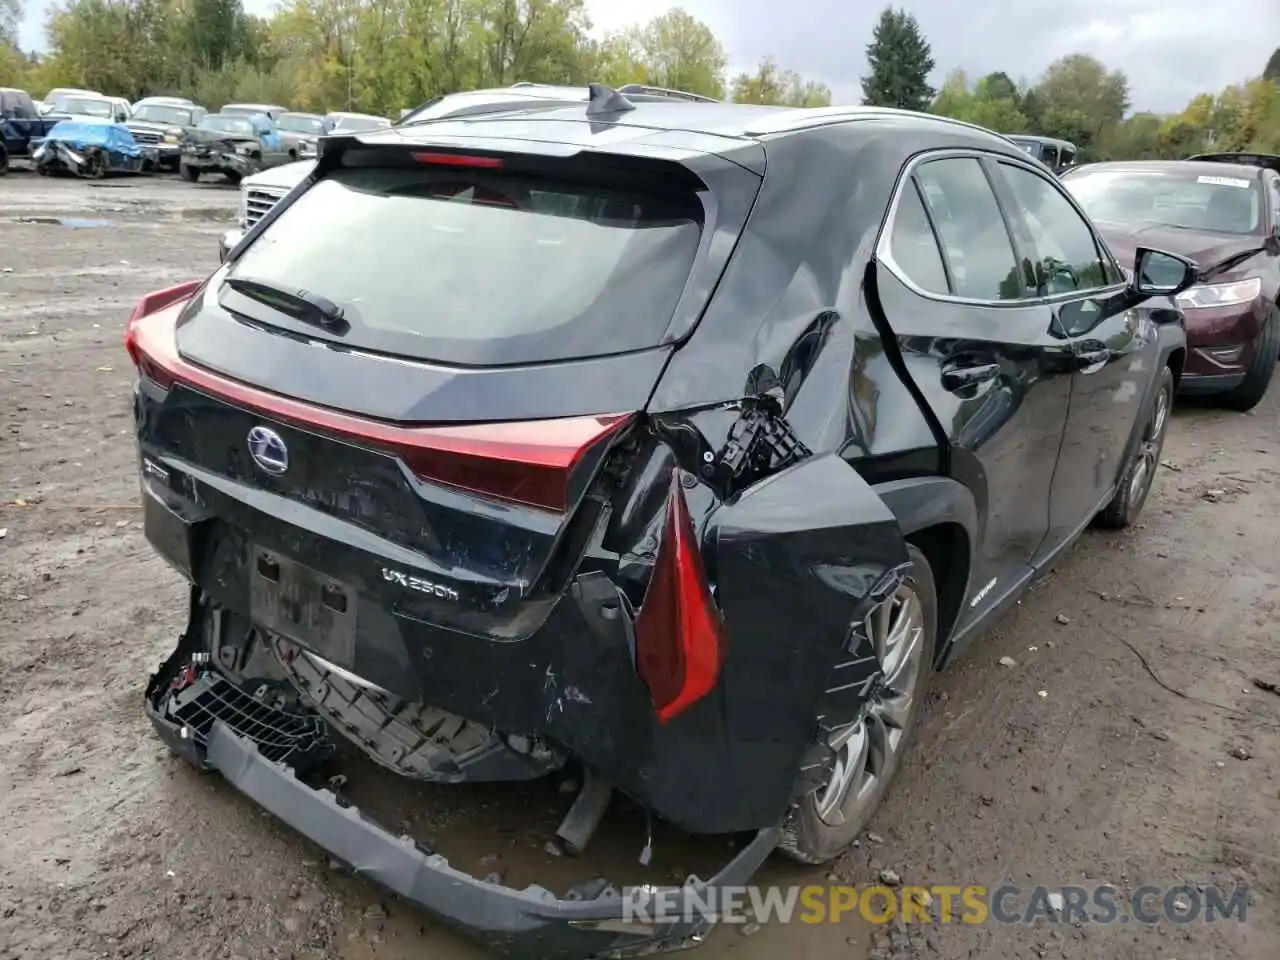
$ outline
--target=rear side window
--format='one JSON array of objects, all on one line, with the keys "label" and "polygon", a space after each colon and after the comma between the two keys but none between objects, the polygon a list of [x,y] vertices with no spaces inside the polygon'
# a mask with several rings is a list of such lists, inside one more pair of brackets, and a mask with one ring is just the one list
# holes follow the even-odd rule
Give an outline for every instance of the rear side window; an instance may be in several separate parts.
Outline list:
[{"label": "rear side window", "polygon": [[932,216],[953,278],[955,296],[990,301],[1020,299],[1023,292],[1011,239],[994,194],[978,160],[970,157],[953,157],[921,163],[916,175]]},{"label": "rear side window", "polygon": [[[480,366],[531,363],[621,353],[659,345],[690,274],[700,241],[700,205],[697,198],[631,193],[594,185],[522,177],[486,170],[341,168],[303,193],[239,258],[229,275],[289,290],[306,290],[341,306],[346,327],[340,334],[308,327],[309,334],[372,350],[445,363]],[[233,294],[223,304],[256,319],[297,329],[298,324],[255,301]]]},{"label": "rear side window", "polygon": [[926,292],[944,294],[950,293],[942,256],[915,183],[911,181],[904,187],[894,222],[891,237],[891,254],[894,262],[903,274],[916,285]]}]

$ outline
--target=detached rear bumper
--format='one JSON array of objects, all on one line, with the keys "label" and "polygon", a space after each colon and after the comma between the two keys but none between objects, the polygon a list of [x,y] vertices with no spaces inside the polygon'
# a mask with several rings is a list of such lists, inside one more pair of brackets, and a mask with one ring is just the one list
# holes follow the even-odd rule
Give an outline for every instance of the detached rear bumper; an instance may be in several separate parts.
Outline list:
[{"label": "detached rear bumper", "polygon": [[[576,960],[580,958],[627,957],[698,944],[714,922],[700,914],[699,905],[718,902],[708,891],[711,887],[744,885],[777,844],[778,830],[763,830],[706,884],[693,878],[682,887],[617,890],[602,881],[572,891],[563,899],[536,885],[519,890],[477,879],[450,866],[448,859],[419,847],[411,838],[394,836],[352,807],[341,805],[331,792],[307,787],[286,764],[265,758],[254,741],[218,719],[204,739],[155,710],[152,695],[163,670],[148,689],[147,714],[163,740],[177,753],[202,768],[215,770],[268,811],[362,875],[505,956],[538,960]],[[677,922],[653,924],[637,919],[646,903],[661,903],[661,916],[683,918]]]}]

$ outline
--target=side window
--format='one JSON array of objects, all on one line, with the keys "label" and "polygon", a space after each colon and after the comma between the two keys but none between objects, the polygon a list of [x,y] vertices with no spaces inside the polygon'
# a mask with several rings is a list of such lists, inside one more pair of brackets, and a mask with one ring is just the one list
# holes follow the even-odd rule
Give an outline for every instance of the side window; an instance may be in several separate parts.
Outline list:
[{"label": "side window", "polygon": [[1042,147],[1040,158],[1043,163],[1051,169],[1056,169],[1059,164],[1059,149],[1056,145],[1046,144]]},{"label": "side window", "polygon": [[942,294],[951,293],[940,249],[922,202],[916,182],[912,180],[904,187],[895,216],[890,241],[892,259],[909,280],[927,292]]},{"label": "side window", "polygon": [[917,169],[916,176],[934,222],[953,283],[953,294],[962,297],[989,301],[1018,299],[1024,296],[1011,240],[994,194],[979,161],[970,157],[955,157],[925,162]]},{"label": "side window", "polygon": [[1272,176],[1269,180],[1272,214],[1272,224],[1274,229],[1280,231],[1280,176]]},{"label": "side window", "polygon": [[1036,291],[1043,296],[1102,288],[1118,281],[1114,267],[1100,251],[1090,226],[1063,195],[1055,184],[1022,167],[1001,163],[1000,167],[1017,203],[1020,214],[1030,230],[1038,259],[1035,268]]}]

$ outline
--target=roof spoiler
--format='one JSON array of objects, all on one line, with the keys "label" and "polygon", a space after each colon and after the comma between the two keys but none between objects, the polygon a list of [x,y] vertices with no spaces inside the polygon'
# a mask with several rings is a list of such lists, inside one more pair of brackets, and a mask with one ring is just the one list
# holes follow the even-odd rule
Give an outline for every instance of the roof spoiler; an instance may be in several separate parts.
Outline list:
[{"label": "roof spoiler", "polygon": [[1259,167],[1280,173],[1280,155],[1239,152],[1218,153],[1197,155],[1187,158],[1191,161],[1229,163]]}]

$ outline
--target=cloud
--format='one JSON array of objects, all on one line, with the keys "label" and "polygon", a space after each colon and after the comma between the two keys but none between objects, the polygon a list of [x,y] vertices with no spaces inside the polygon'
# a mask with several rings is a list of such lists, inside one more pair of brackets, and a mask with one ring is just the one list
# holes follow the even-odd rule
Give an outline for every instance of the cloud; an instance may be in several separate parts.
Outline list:
[{"label": "cloud", "polygon": [[[1119,0],[1022,0],[1018,3],[972,4],[955,0],[915,0],[909,5],[931,45],[938,65],[935,84],[950,70],[961,67],[974,77],[1000,69],[1016,79],[1035,80],[1054,59],[1073,52],[1087,52],[1129,75],[1133,108],[1166,112],[1180,110],[1196,93],[1216,91],[1260,73],[1280,37],[1280,2],[1271,0]],[[781,64],[829,85],[837,102],[858,102],[861,97],[860,79],[865,71],[865,52],[879,8],[840,0],[684,0],[680,5],[710,26],[726,50],[732,70],[749,69],[769,54]],[[671,7],[671,0],[586,0],[597,31],[603,32],[645,21]],[[43,27],[48,1],[29,0],[20,40],[26,48],[44,48]],[[246,10],[268,14],[274,0],[245,0]]]}]

